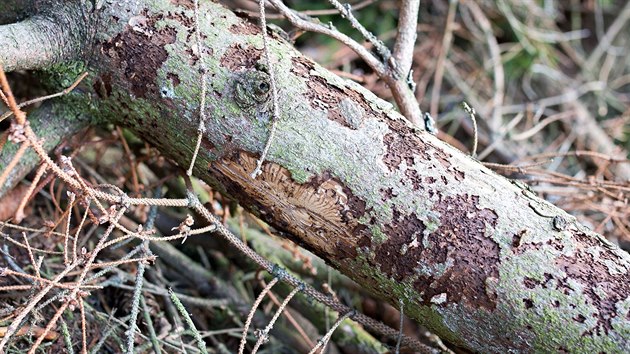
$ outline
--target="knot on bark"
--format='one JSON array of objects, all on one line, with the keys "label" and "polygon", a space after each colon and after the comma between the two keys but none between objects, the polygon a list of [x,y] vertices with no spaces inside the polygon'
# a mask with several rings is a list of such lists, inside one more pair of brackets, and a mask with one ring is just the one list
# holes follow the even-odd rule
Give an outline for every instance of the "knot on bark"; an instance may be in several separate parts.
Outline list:
[{"label": "knot on bark", "polygon": [[239,74],[235,81],[234,98],[237,104],[243,109],[249,109],[257,107],[263,111],[266,111],[266,105],[269,101],[271,90],[270,78],[268,74],[262,71],[252,70]]}]

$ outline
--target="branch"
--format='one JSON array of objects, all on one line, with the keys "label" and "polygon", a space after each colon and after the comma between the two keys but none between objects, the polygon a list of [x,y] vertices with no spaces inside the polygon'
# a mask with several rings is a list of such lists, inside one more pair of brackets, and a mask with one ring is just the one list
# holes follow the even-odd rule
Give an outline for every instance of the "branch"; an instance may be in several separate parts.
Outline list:
[{"label": "branch", "polygon": [[[209,118],[193,174],[234,198],[285,235],[301,243],[374,294],[397,307],[404,306],[405,313],[450,342],[480,352],[501,352],[515,347],[543,351],[622,352],[629,344],[630,321],[627,314],[630,256],[577,222],[574,217],[538,198],[525,186],[497,175],[454,148],[412,126],[388,104],[360,86],[331,74],[276,37],[269,38],[269,52],[274,54],[281,109],[276,138],[258,178],[249,177],[267,137],[270,113],[269,76],[259,65],[264,64],[260,29],[213,2],[203,2],[200,27],[204,35],[203,46],[211,54],[198,58],[191,41],[180,40],[193,31],[193,12],[182,2],[140,0],[129,2],[120,0],[116,14],[103,12],[100,21],[107,26],[91,56],[93,74],[82,97],[90,111],[96,110],[109,122],[127,126],[175,161],[191,161],[198,124],[198,72],[191,68],[191,61],[204,60],[209,71],[206,113]],[[295,280],[266,260],[256,259],[272,274],[297,287]],[[128,20],[142,15],[145,21],[132,28]],[[315,299],[330,304],[329,299],[320,294]],[[190,200],[180,200],[178,205],[190,205]],[[334,308],[345,314],[348,308]]]},{"label": "branch", "polygon": [[[389,85],[397,105],[403,115],[415,125],[421,127],[421,120],[422,114],[415,96],[409,86],[407,79],[404,75],[399,75],[399,71],[395,69],[396,63],[390,55],[389,50],[383,46],[377,38],[372,38],[384,60],[389,61],[387,66],[371,53],[364,47],[349,37],[333,28],[324,26],[312,20],[307,21],[300,16],[300,14],[285,6],[281,0],[269,0],[276,8],[281,13],[296,27],[304,30],[324,34],[336,39],[349,47],[363,60],[370,66],[375,73]],[[333,0],[333,4],[356,26],[363,28],[362,34],[368,38],[374,37],[361,26],[348,9],[344,8],[339,2]]]},{"label": "branch", "polygon": [[307,31],[324,34],[338,40],[350,48],[376,72],[379,77],[386,75],[387,70],[384,64],[364,47],[346,35],[333,28],[322,25],[312,20],[306,20],[293,10],[284,5],[281,0],[269,0],[270,3],[290,21],[292,25],[300,29]]},{"label": "branch", "polygon": [[83,51],[88,49],[87,43],[93,37],[89,34],[96,29],[89,20],[89,14],[85,13],[87,9],[76,2],[64,2],[64,5],[57,5],[58,9],[47,11],[42,11],[38,14],[21,22],[0,26],[0,62],[7,71],[38,69],[42,69],[58,63],[74,60],[82,56]]},{"label": "branch", "polygon": [[391,53],[389,49],[373,34],[369,31],[356,19],[352,13],[352,9],[350,4],[342,5],[339,1],[335,0],[328,0],[350,23],[352,27],[359,31],[364,38],[372,44],[381,57],[383,61],[394,67],[392,71],[397,71],[395,67],[396,67],[396,63],[392,59]]},{"label": "branch", "polygon": [[401,2],[398,23],[398,31],[394,48],[393,56],[398,65],[399,72],[403,76],[407,75],[410,71],[413,58],[413,53],[417,36],[417,25],[420,0],[402,0]]}]

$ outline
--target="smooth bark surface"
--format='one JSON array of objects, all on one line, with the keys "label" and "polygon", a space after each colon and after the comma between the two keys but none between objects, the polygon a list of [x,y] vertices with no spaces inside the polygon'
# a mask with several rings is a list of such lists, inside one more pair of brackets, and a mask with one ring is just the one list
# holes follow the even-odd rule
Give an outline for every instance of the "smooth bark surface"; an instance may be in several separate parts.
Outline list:
[{"label": "smooth bark surface", "polygon": [[217,4],[204,2],[200,18],[204,44],[200,54],[194,46],[194,20],[192,0],[147,0],[143,1],[108,1],[100,10],[86,9],[75,23],[99,24],[94,39],[85,39],[84,45],[93,45],[85,58],[93,75],[85,82],[84,103],[75,108],[99,114],[102,119],[129,127],[186,169],[191,158],[197,132],[200,86],[199,60],[208,68],[208,83],[206,132],[194,174],[207,181],[377,295],[397,307],[401,298],[406,313],[450,342],[480,352],[532,351],[621,352],[630,350],[630,256],[576,222],[572,216],[536,197],[526,186],[504,179],[440,140],[411,126],[393,107],[356,84],[337,77],[299,53],[271,32],[272,67],[278,79],[281,115],[276,137],[261,176],[254,180],[250,175],[267,138],[271,109],[268,78],[260,29]]}]

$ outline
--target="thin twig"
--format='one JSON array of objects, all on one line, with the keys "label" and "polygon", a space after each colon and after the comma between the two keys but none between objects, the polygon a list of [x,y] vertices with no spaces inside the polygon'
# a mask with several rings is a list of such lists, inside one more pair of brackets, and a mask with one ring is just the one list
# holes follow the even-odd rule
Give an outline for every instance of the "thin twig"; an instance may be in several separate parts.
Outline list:
[{"label": "thin twig", "polygon": [[[373,45],[376,50],[379,54],[384,62],[390,63],[392,66],[396,67],[397,63],[391,61],[392,57],[390,50],[372,33],[365,28],[353,15],[351,5],[347,4],[343,5],[337,0],[328,0],[350,23],[352,27],[359,31],[364,38]],[[393,71],[397,71],[397,67],[396,69]],[[410,0],[415,1],[417,0]]]},{"label": "thin twig", "polygon": [[140,297],[140,302],[143,312],[143,317],[148,329],[152,347],[155,354],[161,354],[161,350],[152,320],[150,315],[148,306],[146,304],[144,297]]},{"label": "thin twig", "polygon": [[193,321],[188,312],[171,288],[169,288],[170,297],[172,301],[184,319],[189,328],[192,332],[197,344],[197,346],[201,353],[207,354],[208,352],[204,341],[199,332],[196,328]]},{"label": "thin twig", "polygon": [[384,76],[387,74],[387,70],[384,64],[366,48],[352,39],[348,36],[332,28],[320,24],[313,21],[304,20],[298,13],[284,5],[281,0],[268,0],[272,5],[290,21],[292,25],[302,30],[324,34],[337,40],[349,47],[369,66],[380,76]]},{"label": "thin twig", "polygon": [[297,287],[292,290],[279,307],[274,315],[266,327],[259,333],[259,337],[251,353],[252,354],[256,354],[260,346],[268,340],[268,334],[279,317],[283,312],[291,299],[301,290],[300,287]]},{"label": "thin twig", "polygon": [[27,141],[23,141],[12,159],[9,163],[4,169],[0,175],[0,186],[4,185],[10,173],[17,165],[28,148],[31,144]]},{"label": "thin twig", "polygon": [[[321,10],[308,10],[300,11],[299,14],[305,16],[320,16],[335,15],[340,13],[337,9],[323,9]],[[365,0],[351,5],[354,10],[359,10],[364,8],[376,2],[378,0]],[[253,17],[260,17],[259,12],[237,9],[233,11],[236,13],[242,13],[248,16]],[[282,14],[266,14],[267,19],[279,19],[286,18]]]},{"label": "thin twig", "polygon": [[400,347],[402,340],[403,333],[404,315],[404,303],[402,299],[399,299],[399,308],[400,312],[399,327],[399,334],[395,350],[395,354],[400,354]]},{"label": "thin twig", "polygon": [[39,181],[47,169],[47,166],[44,162],[38,169],[27,191],[24,195],[17,209],[16,210],[14,219],[16,223],[20,223],[24,218],[24,210],[28,201],[36,188]]},{"label": "thin twig", "polygon": [[[125,333],[127,337],[126,348],[126,352],[129,354],[134,354],[134,343],[136,324],[137,319],[140,309],[140,301],[142,297],[142,291],[144,279],[144,275],[146,267],[146,263],[145,259],[149,258],[154,258],[154,256],[149,248],[149,241],[146,240],[142,242],[143,257],[144,259],[138,260],[138,267],[134,286],[129,323],[129,327]],[[147,229],[153,229],[153,224],[157,215],[157,206],[152,206],[149,211],[149,215],[145,227]],[[156,198],[160,196],[160,189],[158,188],[155,194]],[[126,260],[131,261],[132,259]]]},{"label": "thin twig", "polygon": [[478,140],[478,130],[476,118],[476,113],[474,109],[475,108],[470,107],[466,102],[463,102],[462,104],[465,110],[468,114],[472,121],[473,125],[473,146],[471,151],[471,155],[472,157],[476,157],[477,148]]},{"label": "thin twig", "polygon": [[244,353],[245,346],[247,339],[247,334],[256,310],[266,295],[274,285],[278,282],[278,278],[273,278],[261,292],[255,301],[247,317],[244,325],[238,352],[240,354]]},{"label": "thin twig", "polygon": [[82,298],[78,299],[80,314],[81,321],[82,345],[82,349],[81,353],[83,354],[87,354],[87,331],[86,324],[85,309],[84,302]]},{"label": "thin twig", "polygon": [[320,348],[318,347],[323,347],[322,352],[325,347],[326,347],[329,340],[332,335],[332,334],[341,323],[345,320],[353,315],[353,311],[346,313],[342,316],[338,318],[336,322],[335,322],[327,333],[319,340],[317,344],[309,353],[309,354],[313,354]]},{"label": "thin twig", "polygon": [[16,331],[26,316],[30,314],[35,307],[48,292],[59,283],[59,281],[82,262],[82,260],[80,261],[74,262],[69,265],[54,278],[50,283],[31,298],[27,305],[23,307],[19,314],[15,317],[5,333],[5,334],[0,342],[0,353],[3,352],[4,348],[8,343],[9,340]]},{"label": "thin twig", "polygon": [[70,229],[72,213],[72,209],[74,206],[76,196],[73,192],[68,192],[69,201],[67,206],[66,221],[67,219],[66,226],[64,236],[64,265],[70,264],[69,255],[69,245]]},{"label": "thin twig", "polygon": [[[59,97],[67,94],[74,90],[80,83],[89,73],[85,72],[77,78],[73,84],[67,88],[57,93],[45,96],[40,97],[20,103],[17,107],[21,108],[37,103],[45,101],[50,99]],[[14,111],[10,111],[0,116],[0,122],[14,114]]]},{"label": "thin twig", "polygon": [[4,93],[3,101],[5,101],[12,112],[16,117],[16,121],[18,125],[24,125],[26,121],[26,114],[22,111],[21,111],[16,102],[10,87],[3,68],[2,64],[0,64],[0,87]]},{"label": "thin twig", "polygon": [[419,12],[420,0],[402,0],[400,7],[397,31],[397,35],[393,51],[393,57],[396,62],[401,75],[407,75],[411,68],[417,33],[418,14]]},{"label": "thin twig", "polygon": [[88,199],[86,207],[86,209],[84,212],[83,216],[79,225],[75,233],[73,243],[72,250],[73,258],[73,262],[76,261],[76,260],[78,256],[77,249],[79,234],[83,228],[83,226],[89,213],[90,204],[90,200]]}]

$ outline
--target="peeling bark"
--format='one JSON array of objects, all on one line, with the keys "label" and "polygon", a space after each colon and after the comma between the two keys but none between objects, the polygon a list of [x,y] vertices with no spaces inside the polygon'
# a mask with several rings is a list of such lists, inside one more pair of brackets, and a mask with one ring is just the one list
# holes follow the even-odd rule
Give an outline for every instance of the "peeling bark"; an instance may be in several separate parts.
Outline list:
[{"label": "peeling bark", "polygon": [[111,1],[94,13],[100,25],[91,49],[85,59],[92,73],[83,97],[105,120],[129,127],[184,167],[191,159],[198,124],[200,60],[208,67],[207,126],[194,174],[228,195],[380,297],[397,307],[401,298],[407,314],[452,343],[480,352],[532,351],[619,352],[630,351],[630,256],[576,222],[572,216],[533,195],[526,187],[499,176],[447,144],[413,127],[388,104],[354,83],[339,78],[303,56],[282,39],[272,34],[270,48],[279,89],[281,115],[275,140],[261,174],[255,181],[249,177],[267,138],[271,107],[266,89],[267,70],[261,58],[262,40],[258,29],[217,4],[204,2],[201,19],[204,49],[199,54],[193,43],[193,14],[189,1],[148,0],[140,1]]}]

